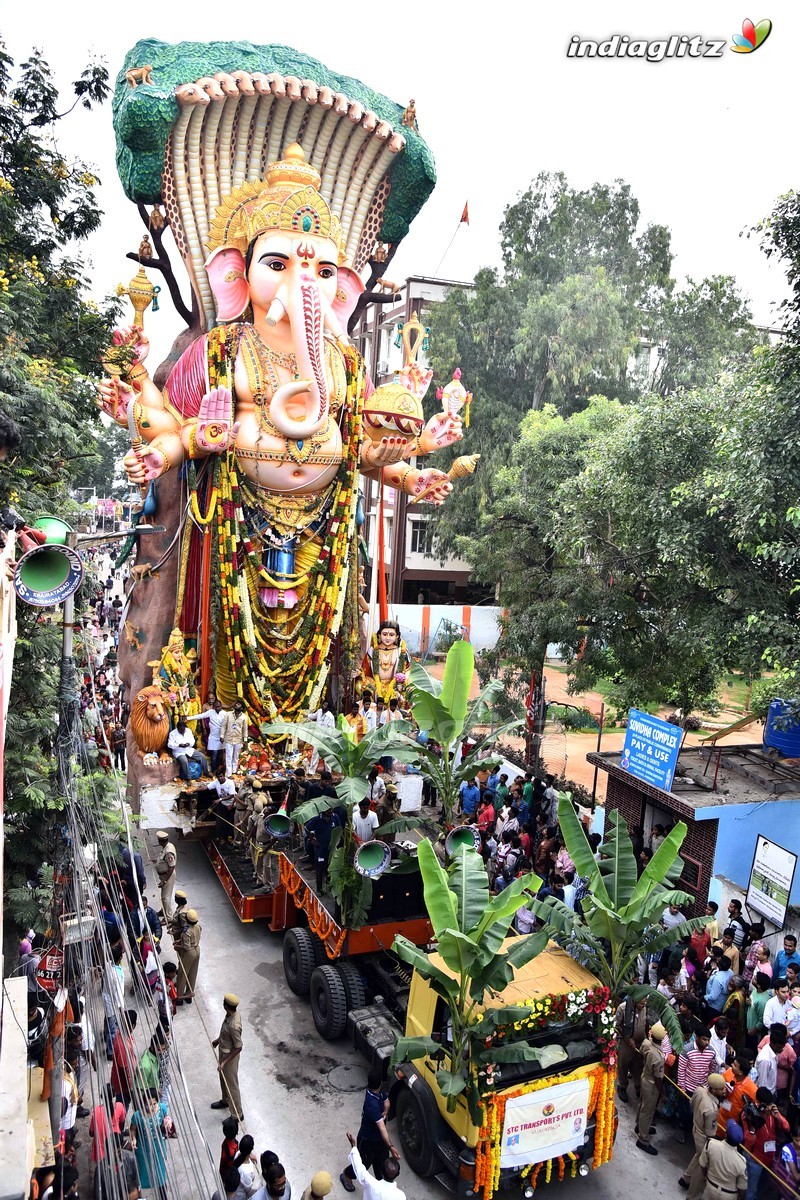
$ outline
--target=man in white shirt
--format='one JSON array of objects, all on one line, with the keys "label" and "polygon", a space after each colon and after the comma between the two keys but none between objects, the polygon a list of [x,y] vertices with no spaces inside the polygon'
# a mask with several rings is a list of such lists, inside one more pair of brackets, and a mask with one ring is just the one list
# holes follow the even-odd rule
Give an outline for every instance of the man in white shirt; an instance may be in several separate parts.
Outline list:
[{"label": "man in white shirt", "polygon": [[361,842],[366,842],[374,839],[379,822],[376,812],[370,810],[369,799],[365,798],[358,805],[354,806],[352,815],[353,831]]},{"label": "man in white shirt", "polygon": [[[309,715],[309,720],[315,722],[319,727],[335,729],[336,724],[336,720],[328,700],[324,700],[319,710],[315,713]],[[320,755],[318,750],[314,748],[309,765],[309,770],[311,774],[316,774],[319,768],[320,760]]]},{"label": "man in white shirt", "polygon": [[367,732],[375,730],[377,722],[377,713],[373,705],[373,698],[371,692],[365,691],[362,697],[362,711],[366,724]]},{"label": "man in white shirt", "polygon": [[577,888],[574,882],[575,875],[574,871],[566,871],[564,875],[564,902],[568,908],[574,911],[577,892]]},{"label": "man in white shirt", "polygon": [[556,825],[558,820],[558,812],[559,794],[554,785],[554,775],[547,775],[546,780],[547,786],[543,794],[542,810],[547,814],[547,825],[550,826]]},{"label": "man in white shirt", "polygon": [[186,781],[190,780],[189,762],[196,761],[201,764],[202,773],[206,775],[210,774],[209,762],[205,755],[196,748],[195,736],[188,728],[184,719],[180,717],[176,727],[169,734],[167,746],[175,759],[181,778]]},{"label": "man in white shirt", "polygon": [[221,702],[218,698],[211,708],[189,718],[192,722],[202,720],[207,722],[208,731],[207,748],[212,770],[215,774],[221,764],[224,752],[222,747],[221,730],[227,713],[223,708]]},{"label": "man in white shirt", "polygon": [[226,772],[228,776],[235,774],[238,768],[239,756],[248,736],[248,721],[243,702],[238,698],[234,704],[233,711],[226,713],[220,729],[221,740],[224,746],[226,762]]},{"label": "man in white shirt", "polygon": [[356,1179],[362,1186],[363,1200],[405,1200],[405,1193],[396,1185],[400,1170],[400,1165],[396,1156],[398,1152],[391,1148],[390,1156],[382,1163],[383,1180],[373,1177],[365,1168],[356,1144],[356,1138],[348,1131],[347,1136],[351,1146],[349,1162]]},{"label": "man in white shirt", "polygon": [[777,1089],[777,1054],[769,1042],[758,1052],[754,1066],[755,1082],[757,1087],[767,1087],[774,1095]]},{"label": "man in white shirt", "polygon": [[232,839],[234,834],[234,808],[236,796],[236,788],[233,780],[227,778],[224,766],[220,766],[217,772],[215,780],[208,785],[208,790],[216,792],[218,799],[213,808],[216,824],[215,836],[217,840]]},{"label": "man in white shirt", "polygon": [[789,997],[789,988],[785,980],[775,980],[773,995],[768,1001],[765,1007],[763,1017],[763,1023],[767,1030],[774,1024],[787,1025],[787,1008]]}]

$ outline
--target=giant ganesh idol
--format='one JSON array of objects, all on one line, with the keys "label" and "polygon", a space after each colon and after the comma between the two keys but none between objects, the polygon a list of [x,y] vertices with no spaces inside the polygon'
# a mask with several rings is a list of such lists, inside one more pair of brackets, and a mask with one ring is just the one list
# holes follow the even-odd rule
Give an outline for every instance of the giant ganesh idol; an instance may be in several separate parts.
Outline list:
[{"label": "giant ganesh idol", "polygon": [[360,474],[375,477],[411,495],[441,504],[452,486],[446,473],[408,462],[461,438],[460,417],[443,412],[424,423],[420,390],[409,376],[374,391],[346,330],[361,295],[378,275],[435,181],[432,160],[413,123],[403,127],[403,108],[285,47],[253,47],[246,43],[172,47],[143,41],[128,55],[115,98],[118,160],[126,189],[146,218],[174,299],[181,301],[162,242],[166,221],[182,254],[194,291],[188,331],[177,340],[174,358],[151,376],[146,360],[149,344],[139,325],[120,331],[121,365],[101,387],[102,406],[134,437],[125,464],[130,480],[152,493],[165,534],[141,540],[137,560],[158,566],[152,577],[138,572],[127,620],[139,637],[122,654],[122,673],[134,691],[149,682],[145,664],[157,659],[173,626],[181,631],[187,651],[197,650],[199,694],[215,694],[227,709],[240,697],[254,726],[271,719],[297,720],[320,705],[332,665],[343,680],[357,674],[358,624],[356,512]]}]

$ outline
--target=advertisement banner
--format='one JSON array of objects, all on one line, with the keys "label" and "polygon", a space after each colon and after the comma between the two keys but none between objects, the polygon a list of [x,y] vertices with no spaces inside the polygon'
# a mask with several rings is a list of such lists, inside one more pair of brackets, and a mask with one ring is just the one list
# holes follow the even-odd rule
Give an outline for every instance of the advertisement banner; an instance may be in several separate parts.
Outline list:
[{"label": "advertisement banner", "polygon": [[521,1167],[528,1164],[534,1164],[579,1148],[584,1140],[587,1121],[590,1090],[589,1079],[583,1078],[532,1092],[509,1100],[506,1105],[501,1147],[500,1168]]},{"label": "advertisement banner", "polygon": [[762,915],[780,928],[784,927],[786,913],[797,863],[797,855],[769,840],[760,834],[757,839],[747,892],[746,905]]},{"label": "advertisement banner", "polygon": [[683,734],[681,728],[668,722],[635,709],[630,709],[628,718],[624,745],[619,767],[645,782],[666,792],[670,792]]}]

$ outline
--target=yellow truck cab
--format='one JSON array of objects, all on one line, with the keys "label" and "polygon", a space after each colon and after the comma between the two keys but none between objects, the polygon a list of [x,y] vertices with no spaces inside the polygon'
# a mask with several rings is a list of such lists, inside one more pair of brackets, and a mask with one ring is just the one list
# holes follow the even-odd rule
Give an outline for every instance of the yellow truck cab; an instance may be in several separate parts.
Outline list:
[{"label": "yellow truck cab", "polygon": [[[487,1008],[520,1005],[530,1009],[530,1017],[509,1028],[501,1026],[486,1045],[506,1046],[521,1039],[540,1052],[535,1060],[487,1065],[478,1076],[483,1117],[481,1128],[472,1121],[465,1098],[460,1096],[452,1113],[436,1082],[439,1068],[452,1066],[447,1053],[449,1009],[424,978],[414,972],[411,979],[406,1016],[406,1037],[432,1036],[440,1042],[444,1053],[398,1064],[390,1089],[391,1106],[398,1120],[401,1145],[410,1167],[422,1176],[435,1175],[463,1196],[479,1195],[488,1200],[498,1190],[518,1186],[528,1198],[541,1180],[588,1173],[610,1159],[616,1124],[614,1101],[615,1058],[614,1017],[608,989],[553,942],[539,955],[517,971],[511,983],[475,1012],[476,1020]],[[440,971],[453,975],[438,953],[431,960]]]}]

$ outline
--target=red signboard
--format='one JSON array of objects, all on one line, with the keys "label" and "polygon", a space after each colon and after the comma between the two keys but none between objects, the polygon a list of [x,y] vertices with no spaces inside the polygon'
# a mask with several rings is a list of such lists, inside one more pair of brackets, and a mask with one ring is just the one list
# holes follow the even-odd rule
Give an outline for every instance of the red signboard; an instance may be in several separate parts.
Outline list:
[{"label": "red signboard", "polygon": [[39,965],[36,971],[36,980],[42,989],[51,994],[55,994],[62,985],[64,961],[64,951],[54,946],[43,952]]}]

